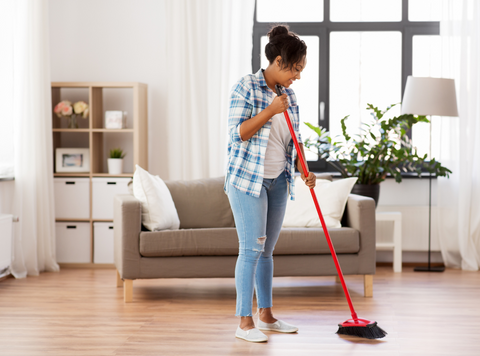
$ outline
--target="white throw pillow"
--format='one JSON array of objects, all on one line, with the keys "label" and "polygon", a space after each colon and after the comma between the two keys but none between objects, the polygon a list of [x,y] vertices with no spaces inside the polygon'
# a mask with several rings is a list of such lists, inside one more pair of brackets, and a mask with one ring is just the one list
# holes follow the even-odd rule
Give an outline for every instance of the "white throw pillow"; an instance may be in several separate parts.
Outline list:
[{"label": "white throw pillow", "polygon": [[136,165],[136,170],[133,179],[133,194],[142,204],[142,223],[149,231],[155,231],[169,229],[174,230],[179,229],[180,224],[178,214],[173,201],[172,197],[168,188],[162,179],[158,176],[153,176],[145,170]]},{"label": "white throw pillow", "polygon": [[[327,228],[337,228],[341,227],[341,221],[347,200],[353,186],[356,182],[358,178],[354,177],[337,180],[333,182],[325,179],[317,179],[315,191]],[[286,210],[283,227],[321,227],[321,223],[312,198],[310,191],[301,178],[297,176],[295,183],[295,201],[288,200]]]}]

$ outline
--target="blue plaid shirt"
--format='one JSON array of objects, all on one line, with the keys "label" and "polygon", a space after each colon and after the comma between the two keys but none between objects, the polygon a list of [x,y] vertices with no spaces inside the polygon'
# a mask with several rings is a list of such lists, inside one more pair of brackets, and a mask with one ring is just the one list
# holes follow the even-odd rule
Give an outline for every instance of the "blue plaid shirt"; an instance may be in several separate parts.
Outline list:
[{"label": "blue plaid shirt", "polygon": [[[243,122],[257,115],[269,106],[269,99],[276,95],[267,85],[261,68],[256,74],[247,75],[239,80],[232,88],[229,107],[228,126],[229,137],[228,142],[228,163],[225,178],[224,191],[226,192],[227,185],[230,177],[230,184],[239,190],[249,195],[256,197],[260,196],[264,173],[264,160],[272,122],[272,118],[248,140],[242,141],[240,134],[240,127]],[[294,179],[296,150],[291,138],[286,152],[285,174],[287,179],[291,201],[295,199]],[[289,103],[288,113],[292,122],[294,130],[297,134],[298,143],[302,143],[299,131],[299,111],[294,91],[289,88],[283,88],[288,97]]]}]

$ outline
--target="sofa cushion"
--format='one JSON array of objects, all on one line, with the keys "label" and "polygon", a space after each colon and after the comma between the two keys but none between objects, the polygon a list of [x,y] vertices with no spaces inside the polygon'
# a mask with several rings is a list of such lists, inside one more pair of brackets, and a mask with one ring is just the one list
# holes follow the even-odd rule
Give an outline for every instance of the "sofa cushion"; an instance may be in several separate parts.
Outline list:
[{"label": "sofa cushion", "polygon": [[[274,254],[283,255],[312,254],[331,254],[322,228],[282,228],[280,236],[275,249]],[[337,254],[350,253],[358,253],[360,249],[360,239],[359,232],[352,228],[344,227],[342,228],[330,228],[328,231],[334,247]]]},{"label": "sofa cushion", "polygon": [[142,223],[148,230],[153,231],[168,229],[178,229],[180,225],[179,218],[171,195],[163,180],[158,176],[154,176],[136,164],[136,169],[134,174],[133,187],[134,196],[142,203]]},{"label": "sofa cushion", "polygon": [[[238,240],[235,228],[207,228],[203,229],[184,229],[172,231],[140,232],[140,254],[145,257],[203,256],[238,256]],[[283,228],[273,255],[324,254],[330,253],[322,228]],[[334,228],[329,231],[336,253],[358,253],[360,248],[358,231],[351,228]]]},{"label": "sofa cushion", "polygon": [[[352,188],[357,180],[357,176],[350,178],[344,178],[334,181],[330,181],[323,179],[317,179],[316,187],[314,188],[327,228],[340,228],[342,218],[347,200]],[[287,203],[284,221],[282,226],[287,227],[317,227],[321,228],[320,220],[312,199],[310,190],[299,177],[295,177],[296,197],[295,201],[288,200]]]},{"label": "sofa cushion", "polygon": [[169,190],[175,204],[180,221],[180,229],[201,228],[210,228],[231,227],[235,227],[233,215],[228,198],[223,189],[224,177],[212,178],[187,181],[169,181],[165,182]]}]

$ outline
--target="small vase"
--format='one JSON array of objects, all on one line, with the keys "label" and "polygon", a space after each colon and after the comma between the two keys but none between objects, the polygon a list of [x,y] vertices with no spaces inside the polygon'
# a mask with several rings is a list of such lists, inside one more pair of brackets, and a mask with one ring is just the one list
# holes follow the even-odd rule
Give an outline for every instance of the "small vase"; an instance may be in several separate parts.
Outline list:
[{"label": "small vase", "polygon": [[121,158],[108,158],[108,173],[111,174],[122,174],[123,172],[123,159]]},{"label": "small vase", "polygon": [[73,116],[69,117],[68,126],[69,129],[78,129],[78,124],[76,119],[76,115],[71,115]]}]

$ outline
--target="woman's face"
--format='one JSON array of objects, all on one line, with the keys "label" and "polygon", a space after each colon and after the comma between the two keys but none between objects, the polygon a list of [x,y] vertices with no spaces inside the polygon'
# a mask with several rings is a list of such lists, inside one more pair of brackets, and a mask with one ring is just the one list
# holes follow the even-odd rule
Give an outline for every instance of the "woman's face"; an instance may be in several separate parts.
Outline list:
[{"label": "woman's face", "polygon": [[[277,83],[287,88],[296,80],[301,79],[301,73],[306,66],[307,61],[304,55],[303,59],[293,65],[292,68],[286,68],[282,70],[279,69],[278,73],[277,79]],[[280,64],[279,60],[282,57],[278,56],[276,60],[276,64],[280,69]]]}]

